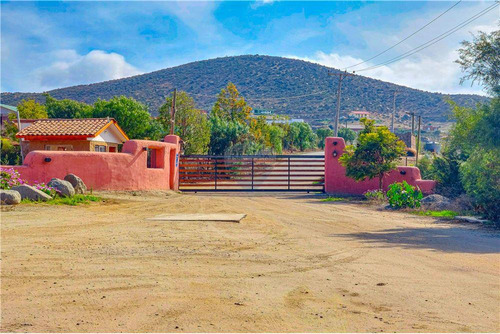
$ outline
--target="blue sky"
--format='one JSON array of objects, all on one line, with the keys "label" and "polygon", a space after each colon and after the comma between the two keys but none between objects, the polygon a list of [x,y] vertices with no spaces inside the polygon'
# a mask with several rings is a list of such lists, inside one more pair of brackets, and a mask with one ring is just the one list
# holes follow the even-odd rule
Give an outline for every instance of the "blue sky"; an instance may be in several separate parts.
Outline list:
[{"label": "blue sky", "polygon": [[[444,1],[421,2],[385,1],[369,2],[347,1],[330,2],[276,1],[263,1],[179,2],[1,2],[1,91],[37,91],[120,78],[204,59],[245,54],[261,54],[298,58],[337,68],[342,68],[368,58],[390,46],[422,26],[455,3]],[[481,93],[481,87],[459,86],[460,68],[452,62],[457,58],[456,50],[461,40],[470,38],[470,34],[480,30],[489,32],[498,29],[499,12],[497,8],[435,45],[405,60],[370,71],[362,72],[367,76],[425,90],[449,93]],[[392,58],[444,32],[492,4],[491,1],[463,1],[452,10],[421,32],[367,65]]]}]

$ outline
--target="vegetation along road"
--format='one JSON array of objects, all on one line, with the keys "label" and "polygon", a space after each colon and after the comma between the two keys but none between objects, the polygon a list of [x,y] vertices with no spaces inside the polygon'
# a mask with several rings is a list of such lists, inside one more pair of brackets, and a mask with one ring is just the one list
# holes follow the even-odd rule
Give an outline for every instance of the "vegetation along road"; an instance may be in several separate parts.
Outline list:
[{"label": "vegetation along road", "polygon": [[[229,332],[325,331],[500,332],[500,238],[498,231],[482,227],[439,221],[402,212],[388,212],[357,202],[323,202],[321,195],[289,194],[182,194],[166,193],[136,194],[102,194],[110,200],[102,204],[96,203],[74,207],[37,204],[19,206],[2,213],[2,298],[1,311],[2,331],[25,332],[115,332]],[[239,223],[146,221],[159,213],[214,213],[246,213],[247,217]]]}]

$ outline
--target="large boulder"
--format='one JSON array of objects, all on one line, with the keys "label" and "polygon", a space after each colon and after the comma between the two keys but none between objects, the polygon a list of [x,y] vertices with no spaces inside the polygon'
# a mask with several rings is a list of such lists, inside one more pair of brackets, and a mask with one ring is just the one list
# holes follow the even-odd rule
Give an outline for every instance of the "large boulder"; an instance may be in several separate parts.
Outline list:
[{"label": "large boulder", "polygon": [[448,198],[441,195],[436,194],[432,194],[423,198],[421,201],[421,205],[422,209],[427,210],[433,210],[437,211],[446,210],[450,210],[451,208],[451,202]]},{"label": "large boulder", "polygon": [[10,205],[19,204],[21,201],[21,196],[19,192],[14,190],[0,190],[0,196],[1,204],[5,204]]},{"label": "large boulder", "polygon": [[52,178],[47,185],[55,189],[59,194],[60,195],[64,197],[71,197],[75,195],[75,190],[70,182],[56,178]]},{"label": "large boulder", "polygon": [[469,196],[465,194],[462,194],[456,198],[451,201],[451,210],[459,212],[470,212],[474,210],[475,206],[474,200]]},{"label": "large boulder", "polygon": [[73,174],[69,174],[65,176],[64,180],[70,182],[74,189],[76,194],[84,194],[87,192],[87,188],[85,184],[82,179],[77,176]]},{"label": "large boulder", "polygon": [[52,197],[44,192],[33,187],[28,185],[21,185],[19,186],[15,186],[10,189],[16,191],[20,194],[22,200],[23,199],[27,199],[33,201],[46,201],[52,199]]}]

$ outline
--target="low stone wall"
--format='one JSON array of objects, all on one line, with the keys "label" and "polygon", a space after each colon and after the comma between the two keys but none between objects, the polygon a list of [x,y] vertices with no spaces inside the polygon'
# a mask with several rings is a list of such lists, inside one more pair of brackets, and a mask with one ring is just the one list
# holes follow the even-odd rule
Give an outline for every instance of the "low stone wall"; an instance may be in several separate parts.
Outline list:
[{"label": "low stone wall", "polygon": [[[339,137],[329,137],[325,139],[325,193],[344,195],[360,195],[369,190],[373,190],[378,189],[378,179],[366,180],[358,182],[350,178],[345,175],[345,168],[340,164],[339,159],[345,149],[346,145],[344,139]],[[421,180],[420,170],[416,167],[410,167],[402,166],[388,173],[383,180],[383,187],[385,191],[391,183],[405,181],[414,186],[418,186],[424,194],[429,194],[433,192],[436,182],[432,180]]]},{"label": "low stone wall", "polygon": [[[77,175],[83,180],[89,189],[104,190],[178,190],[178,168],[180,149],[179,136],[165,136],[165,142],[138,140],[132,140],[125,142],[121,153],[90,152],[76,151],[34,151],[27,154],[23,166],[1,166],[15,168],[20,174],[22,178],[31,184],[38,182],[48,182],[53,177],[62,179],[69,173]],[[147,168],[147,148],[156,150],[156,168]]]}]

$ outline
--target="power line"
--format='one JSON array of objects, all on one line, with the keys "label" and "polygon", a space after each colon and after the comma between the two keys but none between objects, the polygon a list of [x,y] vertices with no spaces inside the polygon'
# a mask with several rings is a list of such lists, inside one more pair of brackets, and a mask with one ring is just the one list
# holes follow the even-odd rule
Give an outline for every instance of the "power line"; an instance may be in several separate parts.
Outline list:
[{"label": "power line", "polygon": [[496,7],[499,3],[496,3],[491,6],[481,11],[470,18],[451,29],[424,43],[419,46],[414,48],[399,56],[391,59],[387,61],[355,71],[353,72],[358,72],[370,70],[395,62],[412,55],[429,47],[452,34],[465,26],[480,17],[487,13]]},{"label": "power line", "polygon": [[376,58],[390,50],[399,45],[413,36],[434,22],[442,16],[448,12],[460,3],[463,0],[460,0],[457,2],[445,11],[423,26],[419,29],[390,47],[372,57],[361,62],[347,67],[344,69],[352,68],[367,62],[375,58]]}]

